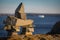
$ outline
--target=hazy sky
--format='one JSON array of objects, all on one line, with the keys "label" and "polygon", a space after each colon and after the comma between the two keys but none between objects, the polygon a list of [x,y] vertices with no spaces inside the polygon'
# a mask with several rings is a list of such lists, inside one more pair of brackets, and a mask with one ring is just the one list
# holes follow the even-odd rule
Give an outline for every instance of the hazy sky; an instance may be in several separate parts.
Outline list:
[{"label": "hazy sky", "polygon": [[15,10],[20,3],[23,2],[25,8],[25,12],[28,13],[60,13],[60,0],[0,0],[0,13],[14,13],[15,11]]}]

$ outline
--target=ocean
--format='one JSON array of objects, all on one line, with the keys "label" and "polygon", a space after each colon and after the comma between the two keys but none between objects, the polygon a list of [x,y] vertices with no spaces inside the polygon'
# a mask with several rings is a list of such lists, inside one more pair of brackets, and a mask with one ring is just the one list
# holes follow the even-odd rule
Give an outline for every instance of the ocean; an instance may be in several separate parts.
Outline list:
[{"label": "ocean", "polygon": [[[34,25],[34,30],[33,34],[45,34],[49,32],[49,30],[50,32],[56,22],[60,21],[60,15],[59,14],[55,15],[57,14],[27,14],[27,19],[31,19],[34,20],[33,27]],[[0,37],[7,37],[8,32],[7,31],[3,29],[5,24],[3,23],[3,19],[4,21],[7,17],[5,14],[4,16],[0,16]],[[21,28],[21,30],[22,30],[22,29]],[[20,33],[20,32],[19,31],[19,33]]]}]

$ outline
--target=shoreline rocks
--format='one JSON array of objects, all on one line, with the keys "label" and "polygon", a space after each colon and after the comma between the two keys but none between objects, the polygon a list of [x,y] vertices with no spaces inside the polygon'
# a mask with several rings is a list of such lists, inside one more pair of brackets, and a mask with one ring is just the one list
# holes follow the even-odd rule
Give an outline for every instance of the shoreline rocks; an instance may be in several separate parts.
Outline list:
[{"label": "shoreline rocks", "polygon": [[[9,37],[8,36],[7,40],[60,40],[60,34],[53,35],[43,34],[36,34],[34,35],[27,36],[25,35],[13,35]],[[2,38],[0,38],[0,40],[2,40],[5,39],[3,40],[7,39],[5,38],[6,39]]]}]

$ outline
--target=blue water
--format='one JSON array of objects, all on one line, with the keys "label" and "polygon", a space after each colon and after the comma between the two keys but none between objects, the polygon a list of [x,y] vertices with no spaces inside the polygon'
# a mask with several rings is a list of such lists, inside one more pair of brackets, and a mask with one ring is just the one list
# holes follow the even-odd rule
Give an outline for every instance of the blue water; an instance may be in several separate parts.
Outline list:
[{"label": "blue water", "polygon": [[[53,26],[56,22],[60,21],[60,15],[44,15],[44,17],[38,17],[40,16],[38,15],[42,16],[39,14],[40,15],[33,14],[27,14],[27,19],[31,19],[34,20],[33,27],[34,25],[34,30],[33,34],[45,34],[51,30]],[[3,20],[4,20],[8,17],[6,16],[0,16],[0,37],[7,37],[7,33],[9,33],[3,29],[5,24],[3,24]]]}]

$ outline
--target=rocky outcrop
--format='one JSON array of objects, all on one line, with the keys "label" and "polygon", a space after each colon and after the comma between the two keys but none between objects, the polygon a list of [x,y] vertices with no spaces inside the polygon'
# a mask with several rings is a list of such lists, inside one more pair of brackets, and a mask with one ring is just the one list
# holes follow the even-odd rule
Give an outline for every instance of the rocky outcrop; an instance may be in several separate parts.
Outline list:
[{"label": "rocky outcrop", "polygon": [[56,34],[60,34],[60,21],[58,21],[53,27],[51,31],[46,34],[53,34],[51,35]]},{"label": "rocky outcrop", "polygon": [[60,40],[60,35],[58,33],[56,37],[56,35],[51,36],[53,35],[41,34],[36,34],[34,35],[27,36],[25,35],[13,35],[6,39],[7,38],[0,38],[0,40],[6,40],[4,39],[9,40]]}]

